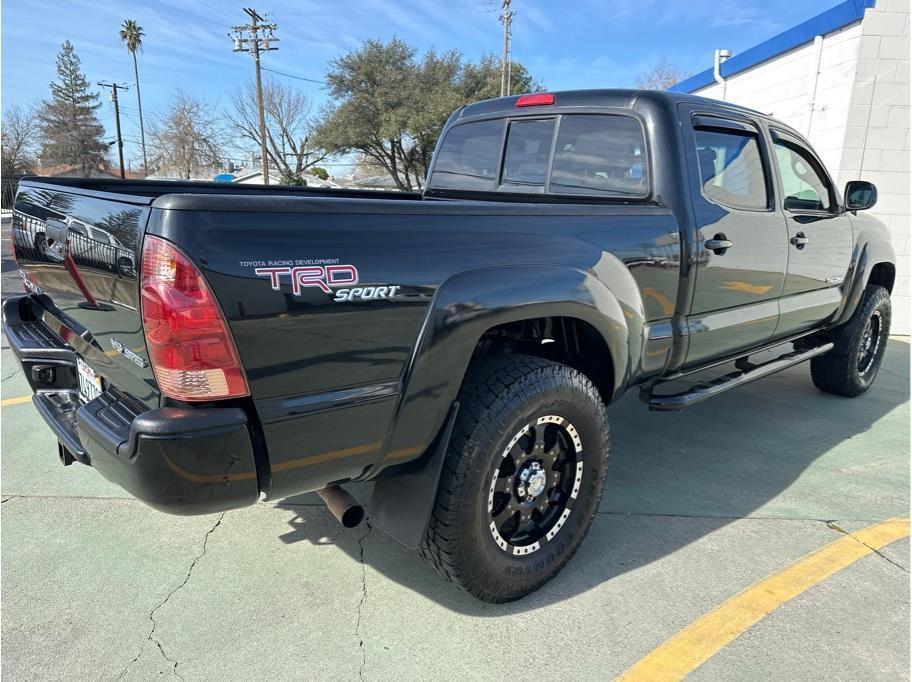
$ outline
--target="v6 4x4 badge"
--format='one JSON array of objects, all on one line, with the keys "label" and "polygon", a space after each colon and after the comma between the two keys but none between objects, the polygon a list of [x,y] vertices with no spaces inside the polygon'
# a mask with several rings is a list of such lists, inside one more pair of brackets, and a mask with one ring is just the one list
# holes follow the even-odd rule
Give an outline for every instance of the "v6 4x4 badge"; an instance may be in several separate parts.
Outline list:
[{"label": "v6 4x4 badge", "polygon": [[356,266],[348,264],[335,264],[331,265],[312,265],[292,267],[284,266],[257,267],[254,271],[256,275],[269,278],[273,290],[280,290],[283,276],[290,277],[293,295],[300,295],[304,287],[316,287],[327,293],[334,294],[333,300],[337,302],[362,301],[393,298],[401,287],[397,285],[357,287],[360,277]]}]

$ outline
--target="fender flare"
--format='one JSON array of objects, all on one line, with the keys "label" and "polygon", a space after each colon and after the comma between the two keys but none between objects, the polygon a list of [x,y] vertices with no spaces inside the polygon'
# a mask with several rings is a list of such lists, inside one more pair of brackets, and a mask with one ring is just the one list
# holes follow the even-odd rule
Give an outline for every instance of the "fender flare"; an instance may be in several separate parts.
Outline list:
[{"label": "fender flare", "polygon": [[[418,342],[404,377],[401,396],[382,457],[364,478],[374,478],[390,466],[411,473],[426,467],[439,473],[441,449],[445,452],[452,423],[448,420],[478,341],[489,329],[506,323],[542,317],[572,317],[588,323],[600,333],[607,346],[614,371],[615,394],[628,382],[631,366],[640,360],[630,347],[641,342],[644,310],[634,281],[620,261],[617,266],[628,280],[617,281],[627,298],[617,296],[597,277],[570,267],[545,265],[492,267],[460,273],[444,282],[438,289],[424,321]],[[399,488],[393,476],[377,487],[370,506],[380,528],[412,547],[417,537],[422,537],[434,498],[419,500]],[[414,519],[412,528],[388,527],[381,520],[391,516],[389,506],[397,507],[395,517]],[[437,495],[437,475],[423,480]],[[615,280],[617,268],[599,263]]]},{"label": "fender flare", "polygon": [[895,267],[895,255],[892,245],[885,239],[874,239],[864,243],[861,249],[851,274],[851,280],[844,289],[843,304],[840,312],[833,321],[832,326],[839,326],[845,324],[851,318],[860,302],[873,270],[876,265],[884,263],[889,263]]}]

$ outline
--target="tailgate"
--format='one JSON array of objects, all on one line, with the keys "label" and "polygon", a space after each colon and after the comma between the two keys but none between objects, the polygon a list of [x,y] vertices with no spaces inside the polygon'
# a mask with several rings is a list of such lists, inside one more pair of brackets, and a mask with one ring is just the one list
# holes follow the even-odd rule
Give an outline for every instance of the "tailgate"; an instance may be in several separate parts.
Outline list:
[{"label": "tailgate", "polygon": [[148,218],[150,198],[59,187],[38,182],[27,182],[20,185],[13,216],[12,233],[17,263],[27,277],[36,304],[37,314],[49,329],[75,349],[104,382],[137,398],[150,407],[158,406],[159,396],[146,351],[139,306],[138,268],[145,225]]}]

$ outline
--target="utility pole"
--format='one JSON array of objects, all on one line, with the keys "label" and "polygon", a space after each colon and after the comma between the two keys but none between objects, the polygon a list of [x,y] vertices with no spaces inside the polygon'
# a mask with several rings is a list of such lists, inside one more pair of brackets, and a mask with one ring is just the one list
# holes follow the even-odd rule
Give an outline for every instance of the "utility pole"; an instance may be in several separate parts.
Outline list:
[{"label": "utility pole", "polygon": [[503,27],[502,68],[501,66],[501,96],[508,96],[510,92],[511,69],[510,52],[510,40],[511,22],[515,12],[510,10],[510,6],[511,0],[502,0],[502,14],[500,17]]},{"label": "utility pole", "polygon": [[118,89],[128,90],[129,87],[115,83],[98,82],[99,86],[111,89],[111,99],[114,105],[115,113],[116,132],[120,171],[120,178],[125,180],[125,173],[123,151],[123,142],[121,132],[118,93]]},{"label": "utility pole", "polygon": [[265,184],[269,185],[266,130],[261,75],[260,56],[261,52],[277,50],[277,46],[272,48],[271,43],[279,40],[273,35],[278,26],[274,23],[264,23],[264,19],[252,8],[244,8],[245,13],[250,16],[250,24],[231,27],[235,34],[233,38],[235,52],[248,52],[253,57],[255,65],[255,75],[261,149],[262,172]]}]

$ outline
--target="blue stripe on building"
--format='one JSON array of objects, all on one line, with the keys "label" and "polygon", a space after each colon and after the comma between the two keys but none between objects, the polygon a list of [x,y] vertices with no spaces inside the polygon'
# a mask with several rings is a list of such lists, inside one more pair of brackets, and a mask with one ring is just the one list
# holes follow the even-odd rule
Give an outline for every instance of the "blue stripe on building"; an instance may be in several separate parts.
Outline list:
[{"label": "blue stripe on building", "polygon": [[[721,64],[720,72],[723,77],[729,77],[813,41],[816,36],[827,34],[859,21],[864,17],[865,9],[874,7],[876,0],[847,0],[840,4],[808,20],[732,57]],[[670,91],[690,93],[714,84],[713,69],[709,68],[669,88]]]}]

